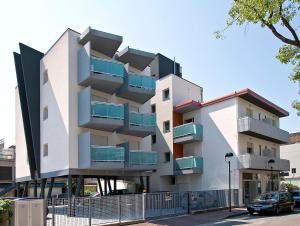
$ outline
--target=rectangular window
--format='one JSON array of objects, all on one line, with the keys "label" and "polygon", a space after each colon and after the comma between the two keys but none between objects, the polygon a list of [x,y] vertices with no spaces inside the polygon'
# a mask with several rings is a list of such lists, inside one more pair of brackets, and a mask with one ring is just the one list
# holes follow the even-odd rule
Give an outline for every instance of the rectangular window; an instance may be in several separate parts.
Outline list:
[{"label": "rectangular window", "polygon": [[261,120],[261,114],[260,113],[258,114],[259,120]]},{"label": "rectangular window", "polygon": [[276,126],[276,122],[273,118],[272,120],[272,125],[275,126]]},{"label": "rectangular window", "polygon": [[170,98],[169,88],[166,88],[168,89],[163,90],[163,101],[171,99]]},{"label": "rectangular window", "polygon": [[49,156],[48,155],[48,144],[44,144],[43,147],[43,157]]},{"label": "rectangular window", "polygon": [[170,162],[170,155],[171,157],[170,152],[166,152],[165,155],[165,162]]},{"label": "rectangular window", "polygon": [[152,135],[151,138],[152,144],[156,144],[156,135]]},{"label": "rectangular window", "polygon": [[151,111],[152,113],[156,113],[156,106],[157,105],[153,104],[151,106]]},{"label": "rectangular window", "polygon": [[276,148],[272,147],[274,148],[271,148],[273,158],[274,157],[276,157],[276,150],[277,152]]},{"label": "rectangular window", "polygon": [[163,132],[166,133],[170,132],[170,121],[167,121],[163,122]]},{"label": "rectangular window", "polygon": [[45,108],[44,106],[43,113],[43,120],[49,119],[48,118],[48,106],[46,106]]},{"label": "rectangular window", "polygon": [[43,73],[43,84],[47,83],[48,81],[48,70],[45,70]]},{"label": "rectangular window", "polygon": [[259,146],[259,154],[261,157],[262,153],[262,148],[260,144]]},{"label": "rectangular window", "polygon": [[247,142],[247,153],[249,154],[253,154],[253,143]]},{"label": "rectangular window", "polygon": [[194,118],[191,118],[184,120],[185,125],[186,123],[190,123],[194,122]]},{"label": "rectangular window", "polygon": [[250,117],[251,119],[253,116],[253,110],[249,108],[247,108],[246,111],[246,116]]}]

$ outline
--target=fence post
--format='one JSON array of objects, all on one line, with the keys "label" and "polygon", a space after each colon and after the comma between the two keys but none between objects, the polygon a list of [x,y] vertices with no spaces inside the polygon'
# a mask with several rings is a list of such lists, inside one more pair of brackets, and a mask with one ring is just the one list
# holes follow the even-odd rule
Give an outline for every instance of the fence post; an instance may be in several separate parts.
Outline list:
[{"label": "fence post", "polygon": [[119,194],[118,199],[118,212],[119,220],[119,224],[121,221],[121,197]]},{"label": "fence post", "polygon": [[51,199],[52,203],[52,226],[55,226],[55,199],[53,198]]},{"label": "fence post", "polygon": [[91,226],[92,224],[91,216],[92,216],[91,210],[92,212],[91,203],[91,197],[89,197],[89,204],[88,209],[89,213],[88,211],[89,216],[89,220],[88,225]]},{"label": "fence post", "polygon": [[142,214],[143,220],[145,220],[145,217],[146,213],[145,215],[146,209],[146,197],[147,193],[143,193],[142,196],[142,206],[143,204],[142,211],[143,211]]}]

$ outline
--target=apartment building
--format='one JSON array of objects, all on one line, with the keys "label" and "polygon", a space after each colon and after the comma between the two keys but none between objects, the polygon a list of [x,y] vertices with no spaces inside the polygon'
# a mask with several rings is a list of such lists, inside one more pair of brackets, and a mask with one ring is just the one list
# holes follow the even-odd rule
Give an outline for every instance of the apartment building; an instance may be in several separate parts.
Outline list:
[{"label": "apartment building", "polygon": [[287,176],[286,174],[284,178],[286,182],[287,183],[291,183],[299,187],[300,189],[300,132],[296,132],[298,133],[291,133],[289,137],[289,143],[280,147],[280,152],[282,157],[287,159],[290,160],[290,170]]},{"label": "apartment building", "polygon": [[[68,195],[78,195],[85,178],[96,178],[104,195],[116,189],[116,180],[126,180],[136,184],[135,192],[148,191],[180,191],[223,190],[228,189],[228,164],[223,160],[226,153],[230,152],[235,155],[230,159],[232,167],[232,187],[239,190],[240,204],[248,202],[261,192],[278,189],[278,172],[289,170],[289,161],[280,158],[279,146],[288,142],[288,133],[280,128],[279,118],[288,116],[288,112],[252,91],[248,89],[243,90],[209,101],[203,101],[203,88],[183,78],[180,64],[173,61],[159,53],[155,54],[128,47],[118,51],[123,40],[121,36],[110,34],[89,28],[81,34],[69,28],[45,54],[20,43],[20,53],[14,53],[18,84],[16,91],[16,141],[17,151],[16,172],[18,184],[26,190],[31,182],[36,189],[35,197],[39,186],[43,197],[46,184],[51,187],[54,181],[67,180],[69,185],[76,181],[77,186],[75,192],[68,186]],[[104,187],[99,181],[104,179]]]},{"label": "apartment building", "polygon": [[156,124],[156,116],[145,103],[155,95],[156,79],[171,73],[177,69],[176,75],[180,76],[180,65],[162,55],[139,50],[128,47],[120,51],[118,49],[124,39],[120,36],[89,28],[81,34],[68,28],[45,54],[20,43],[20,53],[14,53],[18,86],[16,90],[16,115],[17,177],[18,185],[28,190],[29,183],[33,183],[37,194],[37,187],[41,187],[41,196],[45,196],[45,188],[46,184],[53,186],[53,182],[68,178],[68,196],[72,195],[71,183],[77,182],[76,195],[78,195],[85,178],[97,178],[100,186],[100,180],[104,180],[105,184],[100,190],[105,194],[113,192],[116,188],[117,180],[123,180],[136,181],[137,187],[135,191],[149,190],[149,177],[157,168],[157,152],[151,150],[150,135],[155,134]]},{"label": "apartment building", "polygon": [[161,154],[158,173],[154,174],[157,183],[152,185],[158,190],[188,191],[201,190],[221,190],[228,189],[228,165],[224,159],[225,154],[230,152],[234,154],[231,160],[232,189],[239,189],[239,199],[241,204],[251,201],[257,194],[272,190],[277,190],[279,185],[279,171],[289,171],[289,161],[280,158],[280,145],[288,142],[289,133],[279,128],[279,118],[289,116],[287,112],[249,89],[242,90],[213,100],[202,102],[201,90],[198,86],[175,76],[170,75],[157,82],[157,92],[155,97],[151,99],[151,103],[156,106],[157,124],[160,131],[156,136],[156,142],[153,146],[153,150],[158,150],[164,145],[165,153]]},{"label": "apartment building", "polygon": [[[15,147],[14,145],[7,147],[5,147],[4,139],[1,139],[0,142],[0,196],[5,195],[5,193],[7,195],[14,196],[14,193],[10,191],[13,186],[13,184],[15,180]],[[6,193],[8,192],[11,192],[7,194]]]}]

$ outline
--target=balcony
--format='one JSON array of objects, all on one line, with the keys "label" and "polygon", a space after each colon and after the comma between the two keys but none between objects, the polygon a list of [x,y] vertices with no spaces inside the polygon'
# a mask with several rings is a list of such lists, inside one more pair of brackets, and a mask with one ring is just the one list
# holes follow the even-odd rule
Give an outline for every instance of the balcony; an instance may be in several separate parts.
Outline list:
[{"label": "balcony", "polygon": [[117,131],[118,133],[135,136],[140,137],[145,137],[152,134],[155,134],[156,126],[156,115],[151,113],[142,113],[131,111],[130,112],[129,106],[128,104],[124,104],[124,109],[125,115],[124,122],[124,126]]},{"label": "balcony", "polygon": [[117,96],[137,102],[142,104],[149,100],[150,99],[155,95],[155,86],[156,82],[155,78],[149,76],[134,74],[127,74],[129,75],[125,77],[125,80],[123,85],[117,92]]},{"label": "balcony", "polygon": [[91,87],[87,87],[79,93],[78,100],[79,101],[78,106],[78,122],[79,126],[87,128],[100,130],[112,132],[120,128],[124,125],[124,105],[120,104],[101,102],[92,100]]},{"label": "balcony", "polygon": [[125,77],[127,73],[125,69],[123,64],[113,61],[109,61],[109,60],[92,57],[91,56],[89,47],[84,47],[79,50],[78,55],[78,84],[84,86],[90,86],[95,89],[103,92],[111,94],[121,87],[124,81],[124,77]]},{"label": "balcony", "polygon": [[282,144],[288,143],[288,141],[289,133],[277,127],[271,125],[261,120],[254,119],[250,117],[243,117],[238,119],[238,132],[255,137],[273,142],[275,143]]},{"label": "balcony", "polygon": [[129,163],[128,165],[130,169],[148,170],[152,170],[156,168],[157,162],[157,152],[151,151],[148,152],[144,151],[135,151],[131,150],[129,153]]},{"label": "balcony", "polygon": [[202,173],[203,169],[203,158],[196,156],[191,156],[187,157],[179,158],[175,159],[175,175],[190,174]]},{"label": "balcony", "polygon": [[289,171],[290,169],[290,161],[288,160],[272,157],[261,156],[257,155],[249,154],[244,154],[238,156],[239,165],[240,169],[254,169],[265,170],[269,170],[271,169],[271,165],[267,162],[271,159],[273,159],[275,162],[272,164],[273,170],[278,171]]},{"label": "balcony", "polygon": [[200,141],[202,141],[203,135],[203,129],[202,125],[197,124],[193,123],[188,123],[173,128],[173,142],[175,143],[182,144]]}]

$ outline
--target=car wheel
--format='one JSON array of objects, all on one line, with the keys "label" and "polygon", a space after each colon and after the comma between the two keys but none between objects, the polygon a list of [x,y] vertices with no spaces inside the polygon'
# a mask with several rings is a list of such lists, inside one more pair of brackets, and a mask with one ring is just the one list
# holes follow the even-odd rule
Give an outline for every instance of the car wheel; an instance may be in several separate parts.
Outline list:
[{"label": "car wheel", "polygon": [[252,210],[250,210],[248,211],[250,215],[253,215],[254,213],[254,211]]},{"label": "car wheel", "polygon": [[294,212],[294,206],[293,203],[290,207],[290,212]]}]

